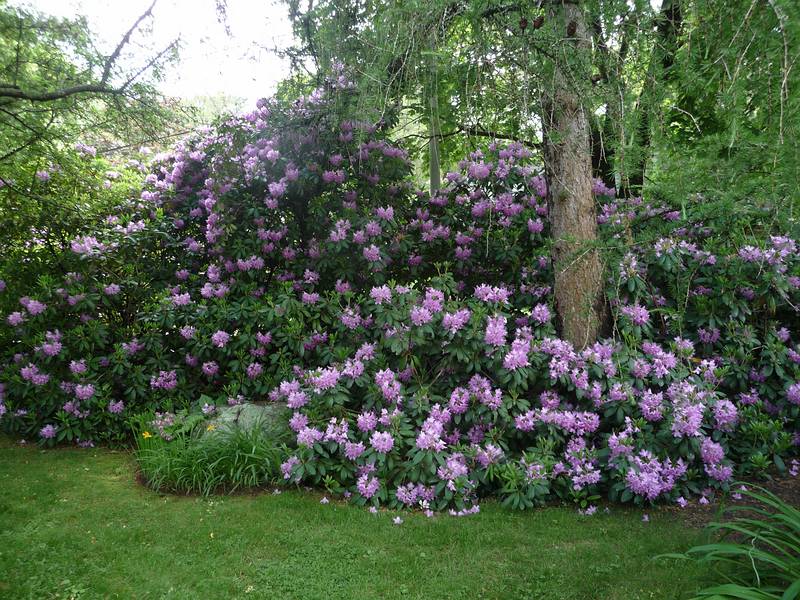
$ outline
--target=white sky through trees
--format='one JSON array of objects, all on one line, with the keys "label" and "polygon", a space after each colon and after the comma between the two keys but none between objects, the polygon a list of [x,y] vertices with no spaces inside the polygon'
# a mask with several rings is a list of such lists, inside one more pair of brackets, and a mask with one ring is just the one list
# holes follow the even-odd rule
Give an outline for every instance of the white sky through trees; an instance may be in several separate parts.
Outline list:
[{"label": "white sky through trees", "polygon": [[[120,59],[120,63],[134,72],[177,37],[181,38],[180,61],[168,67],[159,87],[165,94],[189,99],[200,96],[217,96],[221,94],[244,99],[244,110],[253,107],[257,99],[274,93],[277,83],[289,75],[289,61],[280,59],[271,49],[288,47],[292,40],[292,30],[285,5],[278,4],[277,0],[220,0],[226,6],[224,23],[220,22],[216,0],[158,0],[150,20],[142,31],[135,35],[128,47],[135,56]],[[9,4],[60,17],[85,16],[102,52],[110,54],[125,32],[147,8],[152,0],[10,0]],[[662,0],[649,0],[654,9],[658,10]]]},{"label": "white sky through trees", "polygon": [[[165,94],[187,98],[225,94],[246,99],[245,109],[252,107],[257,99],[274,93],[277,83],[289,74],[288,61],[282,60],[269,50],[275,47],[283,48],[291,44],[292,34],[286,7],[269,0],[227,0],[225,25],[219,21],[215,0],[159,0],[153,11],[153,16],[146,28],[131,40],[130,50],[135,50],[140,65],[163,48],[177,36],[181,37],[180,61],[168,68],[159,87]],[[102,52],[110,53],[127,30],[147,8],[152,0],[12,0],[9,4],[60,17],[85,16]]]}]

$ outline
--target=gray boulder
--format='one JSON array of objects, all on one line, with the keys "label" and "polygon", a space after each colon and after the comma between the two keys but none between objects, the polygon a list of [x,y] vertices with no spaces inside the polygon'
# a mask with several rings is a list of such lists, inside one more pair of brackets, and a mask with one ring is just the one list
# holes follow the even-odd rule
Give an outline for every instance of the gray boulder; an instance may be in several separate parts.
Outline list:
[{"label": "gray boulder", "polygon": [[233,406],[219,407],[215,416],[209,423],[213,426],[212,431],[228,428],[237,427],[248,431],[258,426],[267,434],[272,437],[290,439],[294,436],[289,428],[288,421],[292,412],[285,403],[258,404],[246,403]]}]

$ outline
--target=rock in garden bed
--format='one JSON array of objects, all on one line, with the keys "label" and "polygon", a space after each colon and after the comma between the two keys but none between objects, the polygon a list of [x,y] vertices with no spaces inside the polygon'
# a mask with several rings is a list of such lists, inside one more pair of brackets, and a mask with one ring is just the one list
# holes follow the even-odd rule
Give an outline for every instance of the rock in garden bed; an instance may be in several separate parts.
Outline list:
[{"label": "rock in garden bed", "polygon": [[272,437],[279,438],[292,438],[292,433],[287,422],[291,414],[291,410],[283,403],[278,403],[261,404],[245,403],[233,406],[219,408],[215,417],[210,421],[208,431],[211,432],[232,427],[236,427],[248,431],[256,427],[261,428]]}]

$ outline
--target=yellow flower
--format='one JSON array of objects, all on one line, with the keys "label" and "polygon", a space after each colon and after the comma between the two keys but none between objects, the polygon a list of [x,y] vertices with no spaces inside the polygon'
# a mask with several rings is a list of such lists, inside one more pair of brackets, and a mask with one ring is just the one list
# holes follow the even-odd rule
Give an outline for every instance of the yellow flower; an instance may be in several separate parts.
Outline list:
[{"label": "yellow flower", "polygon": [[144,431],[142,435],[144,436],[142,437],[146,439],[152,437],[152,434],[148,431]]},{"label": "yellow flower", "polygon": [[213,424],[209,424],[207,427],[207,431],[213,431],[215,429],[215,425]]}]

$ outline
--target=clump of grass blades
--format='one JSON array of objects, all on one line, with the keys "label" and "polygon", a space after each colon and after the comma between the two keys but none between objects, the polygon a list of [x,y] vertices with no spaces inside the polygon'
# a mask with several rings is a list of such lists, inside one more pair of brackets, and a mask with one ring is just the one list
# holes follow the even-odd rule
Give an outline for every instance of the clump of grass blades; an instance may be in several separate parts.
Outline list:
[{"label": "clump of grass blades", "polygon": [[277,479],[280,464],[285,453],[283,441],[267,433],[259,426],[244,429],[232,425],[201,435],[190,432],[180,434],[168,442],[155,437],[140,445],[136,453],[136,458],[147,485],[155,490],[175,493],[209,495],[213,493],[231,493],[251,488],[258,488],[269,484]]},{"label": "clump of grass blades", "polygon": [[670,555],[665,557],[689,559],[718,567],[717,573],[728,582],[702,589],[693,599],[714,600],[734,599],[751,600],[794,600],[800,597],[800,510],[789,505],[770,492],[756,486],[755,490],[742,491],[751,500],[747,505],[730,507],[726,512],[732,516],[730,520],[712,523],[707,527],[712,534],[721,536],[717,542],[693,547],[684,554]]}]

